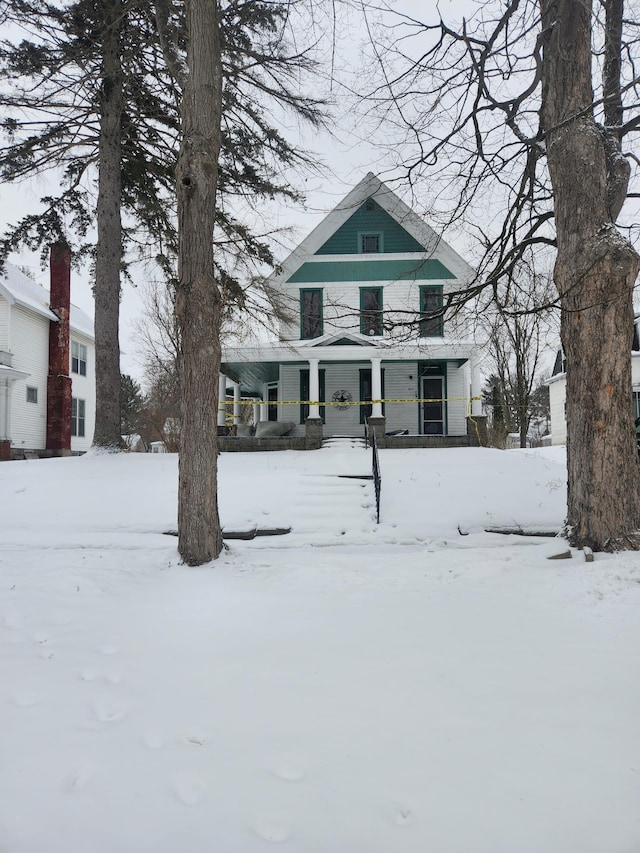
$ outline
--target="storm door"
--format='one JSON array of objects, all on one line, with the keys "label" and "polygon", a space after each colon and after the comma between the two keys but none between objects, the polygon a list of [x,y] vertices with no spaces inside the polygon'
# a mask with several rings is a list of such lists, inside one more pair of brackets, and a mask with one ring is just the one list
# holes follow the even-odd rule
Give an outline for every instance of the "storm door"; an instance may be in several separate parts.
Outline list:
[{"label": "storm door", "polygon": [[440,376],[427,376],[422,378],[422,397],[424,401],[422,405],[423,435],[444,435],[444,377]]}]

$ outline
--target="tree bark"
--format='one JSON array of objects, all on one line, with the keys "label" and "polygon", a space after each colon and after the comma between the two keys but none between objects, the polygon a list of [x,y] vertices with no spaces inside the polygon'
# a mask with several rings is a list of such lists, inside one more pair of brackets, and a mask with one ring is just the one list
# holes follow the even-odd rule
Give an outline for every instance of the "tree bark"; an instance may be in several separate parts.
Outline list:
[{"label": "tree bark", "polygon": [[614,225],[620,209],[620,187],[628,170],[615,133],[596,125],[593,109],[591,31],[593,13],[590,0],[540,0],[544,32],[542,113],[549,169],[553,187],[557,241],[555,280],[561,300],[561,339],[567,363],[567,394],[566,401],[568,480],[567,534],[572,545],[600,550],[637,549],[640,524],[640,480],[632,412],[631,353],[633,326],[633,289],[640,265],[638,255]]},{"label": "tree bark", "polygon": [[221,355],[220,340],[222,301],[214,273],[213,238],[221,131],[222,75],[219,30],[219,12],[216,0],[191,0],[186,5],[188,47],[187,52],[188,74],[184,84],[182,137],[177,169],[177,187],[179,242],[179,262],[176,310],[181,335],[181,423],[178,508],[179,553],[188,565],[200,565],[217,557],[222,549],[217,497],[217,427],[218,381]]},{"label": "tree bark", "polygon": [[121,119],[124,106],[123,93],[123,76],[120,58],[120,38],[123,12],[121,0],[106,0],[103,4],[104,16],[102,74],[100,94],[100,124],[98,194],[96,214],[97,236],[95,284],[96,417],[93,445],[112,449],[123,447],[120,432],[120,368],[119,323],[120,281],[122,252],[121,199]]}]

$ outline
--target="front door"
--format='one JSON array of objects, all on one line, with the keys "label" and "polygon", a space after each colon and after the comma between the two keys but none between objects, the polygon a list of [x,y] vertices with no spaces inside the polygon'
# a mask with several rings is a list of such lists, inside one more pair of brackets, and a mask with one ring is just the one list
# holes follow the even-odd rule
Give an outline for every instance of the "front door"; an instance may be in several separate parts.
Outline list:
[{"label": "front door", "polygon": [[422,405],[423,435],[444,435],[444,377],[440,376],[429,376],[422,379],[422,397],[424,401]]}]

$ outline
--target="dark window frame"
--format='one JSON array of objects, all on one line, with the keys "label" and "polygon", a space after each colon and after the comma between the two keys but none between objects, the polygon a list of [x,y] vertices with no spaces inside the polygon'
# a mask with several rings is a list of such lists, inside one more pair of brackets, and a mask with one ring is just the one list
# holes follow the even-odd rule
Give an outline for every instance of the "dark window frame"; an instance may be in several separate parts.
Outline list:
[{"label": "dark window frame", "polygon": [[[300,339],[312,339],[322,336],[323,332],[323,288],[302,288],[300,291]],[[317,319],[314,314],[309,311],[306,303],[307,299],[311,299],[317,295],[319,300]]]},{"label": "dark window frame", "polygon": [[444,336],[444,312],[431,316],[424,315],[433,315],[433,311],[438,311],[444,308],[443,289],[442,285],[424,285],[420,287],[420,310],[419,333],[419,337],[440,337]]},{"label": "dark window frame", "polygon": [[37,404],[38,402],[38,391],[37,387],[33,386],[26,386],[26,403]]},{"label": "dark window frame", "polygon": [[380,254],[384,252],[383,243],[383,233],[380,231],[372,231],[358,232],[358,254]]},{"label": "dark window frame", "polygon": [[86,422],[86,401],[80,398],[72,397],[71,430],[71,436],[85,438]]},{"label": "dark window frame", "polygon": [[[360,287],[360,333],[367,336],[381,336],[384,334],[383,323],[383,288],[379,286]],[[377,297],[377,308],[366,307],[365,303],[367,294],[373,294],[374,292]]]}]

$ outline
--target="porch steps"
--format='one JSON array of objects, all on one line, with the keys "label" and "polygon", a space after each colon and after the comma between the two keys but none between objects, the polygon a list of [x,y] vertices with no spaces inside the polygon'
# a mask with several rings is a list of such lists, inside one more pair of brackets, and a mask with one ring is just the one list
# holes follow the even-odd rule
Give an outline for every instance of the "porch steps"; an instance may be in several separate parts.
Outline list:
[{"label": "porch steps", "polygon": [[364,449],[366,446],[364,438],[356,436],[331,436],[322,440],[322,448],[331,448],[335,450],[360,449]]}]

